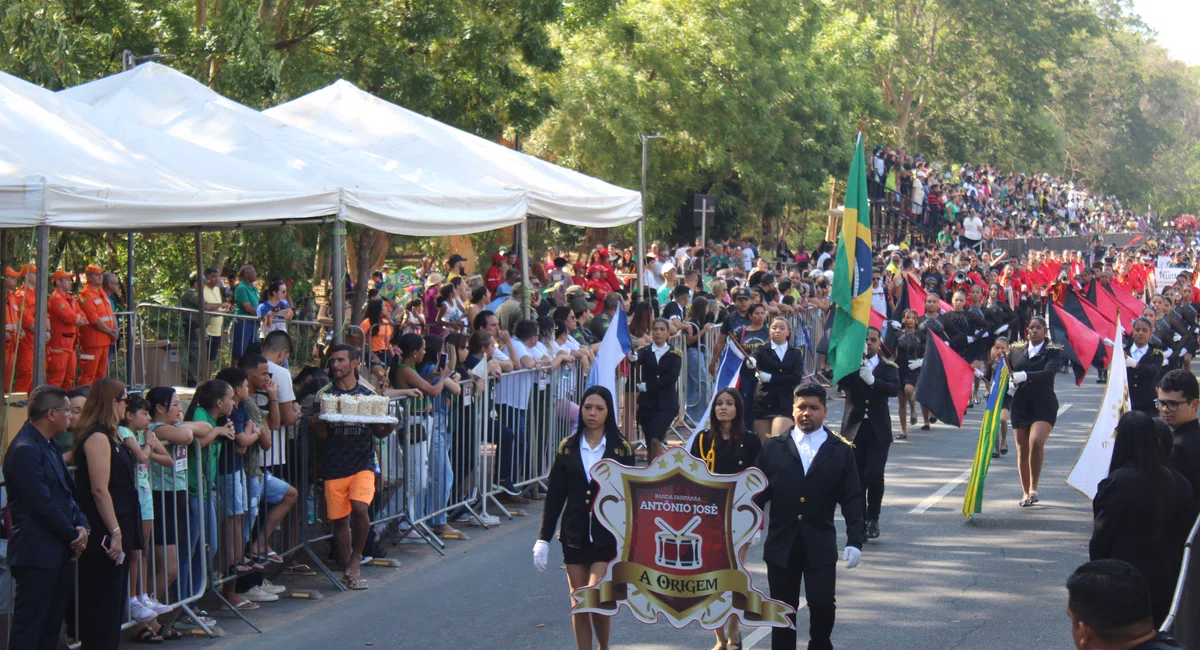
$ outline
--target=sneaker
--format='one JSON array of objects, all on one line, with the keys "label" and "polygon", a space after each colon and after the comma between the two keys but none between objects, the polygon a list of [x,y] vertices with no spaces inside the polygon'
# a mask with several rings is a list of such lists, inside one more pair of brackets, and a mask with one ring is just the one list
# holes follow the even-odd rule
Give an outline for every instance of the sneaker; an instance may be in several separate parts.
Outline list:
[{"label": "sneaker", "polygon": [[374,560],[374,557],[368,555],[364,555],[360,561],[360,566],[364,566],[368,564]]},{"label": "sneaker", "polygon": [[521,490],[514,486],[511,480],[504,479],[500,481],[497,485],[501,491],[510,496],[516,497],[521,495]]},{"label": "sneaker", "polygon": [[157,617],[157,613],[147,607],[135,597],[129,599],[129,614],[131,618],[141,623],[146,623],[152,621]]},{"label": "sneaker", "polygon": [[287,591],[287,587],[279,585],[274,585],[271,581],[264,579],[262,583],[258,588],[267,594],[280,595]]},{"label": "sneaker", "polygon": [[279,595],[268,593],[256,586],[245,592],[240,595],[246,599],[255,602],[274,602],[279,600]]},{"label": "sneaker", "polygon": [[163,604],[156,600],[154,597],[147,594],[142,594],[139,598],[140,601],[144,606],[158,614],[163,614],[171,612],[173,608]]}]

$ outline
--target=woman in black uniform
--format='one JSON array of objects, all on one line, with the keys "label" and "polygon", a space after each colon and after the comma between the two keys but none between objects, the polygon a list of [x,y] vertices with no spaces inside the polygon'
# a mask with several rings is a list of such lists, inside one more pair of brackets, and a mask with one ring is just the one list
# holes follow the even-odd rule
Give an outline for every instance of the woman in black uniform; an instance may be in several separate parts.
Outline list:
[{"label": "woman in black uniform", "polygon": [[1038,483],[1044,459],[1044,446],[1056,422],[1059,404],[1054,389],[1054,380],[1063,364],[1062,345],[1051,343],[1047,338],[1046,321],[1040,317],[1033,317],[1028,327],[1026,340],[1013,345],[1009,354],[1009,362],[1012,373],[1012,420],[1018,451],[1018,469],[1023,491],[1020,507],[1028,507],[1038,502]]},{"label": "woman in black uniform", "polygon": [[[1009,452],[1007,438],[1012,396],[1011,391],[1005,393],[1001,398],[1000,420],[997,434],[998,438],[991,457],[996,458]],[[993,377],[996,367],[1000,360],[1006,358],[1010,350],[1009,342],[1007,336],[997,336],[989,353],[990,358],[986,370],[988,381]]]},{"label": "woman in black uniform", "polygon": [[757,371],[756,376],[759,382],[755,395],[755,432],[760,441],[789,431],[794,425],[792,417],[793,390],[802,382],[804,373],[802,352],[789,345],[792,333],[790,325],[786,319],[774,318],[769,329],[769,343],[758,348],[754,355]]},{"label": "woman in black uniform", "polygon": [[745,407],[745,425],[748,431],[753,429],[755,417],[753,405],[753,397],[758,384],[758,380],[753,357],[759,348],[769,344],[769,330],[766,324],[767,311],[765,306],[760,302],[751,306],[747,313],[750,323],[740,328],[732,333],[733,337],[739,342],[747,357],[740,371],[739,388],[742,394]]},{"label": "woman in black uniform", "polygon": [[[704,461],[710,472],[717,474],[735,474],[752,467],[761,449],[760,438],[743,429],[743,404],[740,393],[735,388],[725,388],[715,396],[709,419],[710,428],[697,433],[690,449],[692,455]],[[715,630],[717,643],[713,650],[740,648],[741,639],[737,617],[730,617],[726,627]],[[750,545],[743,545],[739,553],[743,562]]]},{"label": "woman in black uniform", "polygon": [[653,321],[650,330],[652,344],[639,350],[635,355],[639,376],[636,417],[648,446],[648,460],[652,461],[663,453],[666,433],[679,413],[678,385],[682,366],[681,352],[667,345],[671,327],[666,319],[659,318]]},{"label": "woman in black uniform", "polygon": [[1162,353],[1151,345],[1152,324],[1145,318],[1139,318],[1132,323],[1132,336],[1125,349],[1125,356],[1129,397],[1132,410],[1144,412],[1152,417],[1157,417],[1159,412],[1156,405],[1158,381],[1164,371],[1164,362]]},{"label": "woman in black uniform", "polygon": [[[969,346],[969,361],[978,371],[985,368],[989,359],[992,339],[991,323],[987,318],[984,308],[984,291],[982,285],[972,285],[970,291],[969,306],[965,310],[975,329],[974,340]],[[979,401],[978,394],[982,379],[977,375],[973,383],[972,404]],[[982,383],[987,386],[986,378]]]},{"label": "woman in black uniform", "polygon": [[[918,321],[917,328],[919,332],[938,336],[948,343],[954,337],[958,336],[958,330],[940,312],[940,298],[937,294],[929,292],[925,300],[925,313]],[[926,422],[920,430],[929,430],[932,423],[937,423],[936,417],[922,406],[922,413]],[[928,338],[924,344],[929,345]]]},{"label": "woman in black uniform", "polygon": [[[616,553],[616,539],[595,517],[591,505],[600,486],[591,477],[593,465],[603,459],[612,459],[621,464],[633,466],[635,462],[632,449],[618,428],[612,393],[603,386],[594,386],[586,391],[581,402],[578,428],[574,434],[561,442],[551,468],[541,527],[533,552],[534,567],[544,572],[548,562],[549,542],[558,528],[570,591],[597,584]],[[607,650],[612,619],[602,614],[572,614],[572,625],[578,650],[591,650],[593,633],[600,650]],[[561,529],[557,523],[561,512],[562,518]]]},{"label": "woman in black uniform", "polygon": [[[966,310],[967,298],[965,291],[959,290],[952,295],[952,311],[944,314],[939,317],[947,332],[949,347],[967,363],[972,363],[972,347],[977,339],[976,333],[982,327],[986,328],[986,323],[982,321],[981,315],[978,322],[973,314]],[[971,404],[975,403],[973,398]]]},{"label": "woman in black uniform", "polygon": [[[909,309],[902,312],[900,321],[902,329],[895,342],[895,361],[899,370],[900,385],[903,393],[899,400],[898,412],[900,421],[900,433],[895,437],[900,440],[907,439],[907,426],[916,424],[917,405],[914,400],[915,388],[923,361],[927,334],[917,329],[918,316],[914,310]],[[923,409],[925,421],[924,429],[929,429],[929,412]],[[905,415],[907,410],[910,414],[907,422]]]},{"label": "woman in black uniform", "polygon": [[1160,295],[1156,295],[1151,298],[1151,304],[1143,310],[1142,317],[1146,319],[1152,323],[1152,332],[1150,340],[1150,345],[1161,352],[1166,363],[1163,373],[1180,367],[1176,353],[1176,347],[1178,343],[1173,340],[1175,333],[1163,313],[1170,310],[1169,303]]}]

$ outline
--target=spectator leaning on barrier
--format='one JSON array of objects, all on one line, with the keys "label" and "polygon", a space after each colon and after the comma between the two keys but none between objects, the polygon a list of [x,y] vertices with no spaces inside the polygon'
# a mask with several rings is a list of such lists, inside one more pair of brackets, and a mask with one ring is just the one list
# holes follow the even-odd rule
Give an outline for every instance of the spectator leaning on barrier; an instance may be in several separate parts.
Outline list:
[{"label": "spectator leaning on barrier", "polygon": [[40,386],[29,395],[28,419],[5,453],[3,467],[6,495],[12,520],[12,530],[7,549],[7,562],[15,583],[8,647],[39,650],[55,650],[75,575],[74,562],[89,544],[90,523],[75,501],[76,486],[52,439],[68,430],[70,407],[66,392],[54,386]]},{"label": "spectator leaning on barrier", "polygon": [[370,527],[369,506],[375,495],[374,454],[374,438],[385,438],[395,428],[385,424],[332,424],[320,419],[320,397],[324,395],[375,395],[373,391],[358,381],[359,351],[347,344],[337,344],[331,348],[329,363],[331,383],[318,392],[315,413],[310,422],[312,433],[324,442],[324,455],[326,514],[333,524],[338,560],[344,570],[343,581],[348,589],[360,590],[368,588],[366,580],[361,577],[360,561]]}]

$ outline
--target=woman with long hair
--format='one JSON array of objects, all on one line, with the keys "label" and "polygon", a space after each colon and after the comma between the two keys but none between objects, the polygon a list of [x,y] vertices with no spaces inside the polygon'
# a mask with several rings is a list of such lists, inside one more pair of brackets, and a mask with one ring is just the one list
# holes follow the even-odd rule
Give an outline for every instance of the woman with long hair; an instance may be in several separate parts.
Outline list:
[{"label": "woman with long hair", "polygon": [[486,286],[481,285],[471,289],[469,296],[469,301],[466,307],[466,323],[473,323],[480,312],[486,310],[489,299],[489,293]]},{"label": "woman with long hair", "polygon": [[792,333],[790,323],[784,318],[778,317],[771,320],[768,343],[759,347],[753,356],[757,370],[758,388],[755,392],[755,432],[761,441],[785,433],[795,425],[792,419],[793,391],[803,381],[804,372],[802,352],[790,345]]},{"label": "woman with long hair", "polygon": [[73,456],[77,466],[76,481],[76,499],[93,532],[79,560],[78,585],[78,639],[91,650],[118,650],[126,606],[129,564],[125,562],[125,554],[141,550],[144,542],[136,483],[136,462],[131,452],[121,443],[119,430],[129,398],[122,383],[112,378],[102,378],[92,385],[81,416],[79,428],[84,433],[76,438]]},{"label": "woman with long hair", "polygon": [[1012,394],[1012,425],[1015,433],[1018,456],[1018,470],[1024,495],[1017,505],[1029,507],[1039,502],[1038,485],[1044,458],[1044,447],[1056,422],[1059,403],[1054,388],[1054,380],[1063,364],[1062,345],[1048,341],[1046,320],[1034,316],[1027,327],[1026,340],[1012,345],[1008,357],[1012,374],[1010,382]]},{"label": "woman with long hair", "polygon": [[369,361],[370,373],[376,386],[383,387],[387,367],[390,363],[391,353],[390,340],[395,329],[385,315],[384,301],[377,299],[366,302],[365,318],[359,326],[370,341],[371,355]]},{"label": "woman with long hair", "polygon": [[757,350],[770,344],[770,333],[766,321],[767,313],[765,305],[760,302],[751,306],[747,313],[750,322],[732,333],[733,337],[738,340],[747,357],[740,370],[739,386],[745,407],[745,423],[747,430],[756,430],[755,422],[757,418],[753,401],[759,380],[755,367],[757,361],[754,357]]},{"label": "woman with long hair", "polygon": [[[692,455],[704,461],[710,472],[717,474],[736,474],[753,466],[762,446],[759,437],[745,430],[742,398],[737,389],[730,387],[718,392],[714,398],[708,421],[708,428],[697,433],[689,450]],[[725,627],[715,630],[717,643],[713,650],[741,648],[741,638],[737,617],[730,617]],[[743,545],[739,553],[742,562],[750,545]]]},{"label": "woman with long hair", "polygon": [[[545,571],[548,564],[549,543],[558,528],[570,591],[597,584],[604,575],[607,565],[616,555],[616,541],[612,534],[596,520],[592,507],[599,485],[592,477],[592,467],[602,459],[611,459],[623,465],[635,465],[633,450],[618,428],[613,396],[606,387],[594,386],[583,393],[577,431],[560,443],[549,473],[549,483],[540,531],[533,549],[533,560],[536,570]],[[612,619],[602,614],[572,614],[572,626],[578,650],[591,650],[593,635],[599,650],[608,650]]]},{"label": "woman with long hair", "polygon": [[[902,394],[899,400],[898,410],[901,432],[896,437],[900,440],[907,439],[907,426],[917,424],[917,405],[915,401],[915,388],[923,361],[927,336],[917,329],[918,318],[916,310],[906,308],[900,316],[901,330],[894,345],[895,353],[895,361],[898,367]],[[921,406],[924,419],[922,430],[930,429],[930,412]],[[906,409],[910,417],[906,420]]]},{"label": "woman with long hair", "polygon": [[651,303],[642,301],[635,306],[629,317],[628,329],[633,347],[637,348],[649,346],[652,341],[651,330],[654,319],[654,310]]},{"label": "woman with long hair", "polygon": [[[976,370],[982,371],[985,367],[989,358],[992,340],[991,324],[987,318],[984,308],[985,304],[984,288],[977,284],[971,286],[969,292],[969,305],[965,310],[968,314],[968,318],[973,321],[974,331],[974,341],[968,346],[969,356],[968,360]],[[976,374],[973,384],[972,403],[980,401],[978,396],[982,378],[982,372]],[[982,383],[986,386],[986,380]]]},{"label": "woman with long hair", "polygon": [[1116,428],[1108,477],[1099,483],[1093,505],[1094,527],[1089,546],[1090,560],[1119,559],[1138,567],[1150,585],[1151,606],[1156,627],[1162,624],[1168,612],[1180,567],[1184,544],[1192,522],[1193,504],[1192,487],[1186,478],[1168,465],[1155,420],[1145,413],[1131,410],[1122,415]]},{"label": "woman with long hair", "polygon": [[[998,439],[994,447],[992,457],[996,458],[1002,455],[1007,455],[1009,450],[1007,437],[1011,412],[1011,406],[1012,396],[1011,392],[1007,392],[1001,397],[1002,401],[997,435]],[[1005,336],[998,336],[993,343],[989,356],[989,361],[986,368],[986,375],[989,379],[994,376],[996,365],[1006,359],[1010,350],[1009,339]]]}]

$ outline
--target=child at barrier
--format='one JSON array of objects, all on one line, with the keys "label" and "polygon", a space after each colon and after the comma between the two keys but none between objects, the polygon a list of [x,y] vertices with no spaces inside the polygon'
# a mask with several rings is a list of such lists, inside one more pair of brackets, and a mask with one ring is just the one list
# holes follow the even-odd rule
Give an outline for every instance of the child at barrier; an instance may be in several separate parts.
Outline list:
[{"label": "child at barrier", "polygon": [[[143,540],[149,543],[153,536],[154,508],[150,485],[150,462],[169,467],[174,460],[149,428],[151,422],[150,405],[144,398],[133,396],[128,403],[122,425],[117,428],[123,446],[129,450],[135,461],[135,481],[140,509]],[[170,608],[158,602],[149,594],[153,589],[153,578],[147,552],[143,549],[129,552],[130,569],[129,592],[129,617],[144,624],[134,635],[134,640],[153,643],[163,638],[157,631],[162,627],[154,620],[157,615],[169,612]]]},{"label": "child at barrier", "polygon": [[235,439],[235,432],[227,417],[233,406],[233,388],[226,382],[216,378],[201,385],[196,391],[184,419],[209,425],[207,433],[197,434],[194,439],[200,449],[198,454],[189,449],[187,460],[187,478],[189,526],[187,542],[179,549],[181,596],[185,599],[202,593],[205,583],[206,567],[212,565],[212,559],[205,550],[205,543],[212,551],[217,548],[217,525],[214,492],[217,475],[217,461],[222,445]]},{"label": "child at barrier", "polygon": [[457,408],[462,387],[449,376],[455,369],[455,352],[451,349],[446,349],[443,337],[428,334],[425,338],[426,349],[423,360],[419,367],[419,375],[433,386],[441,385],[445,388],[431,398],[429,415],[426,419],[429,435],[429,444],[427,460],[430,481],[422,499],[416,501],[417,511],[413,514],[417,520],[429,517],[428,525],[439,536],[449,539],[466,539],[463,535],[447,523],[447,517],[444,510],[451,498],[454,475],[450,462],[451,436],[452,425],[450,416],[452,404]]}]

